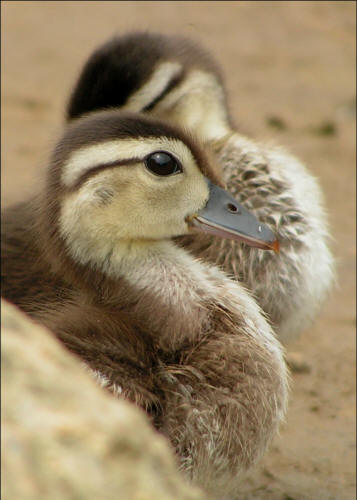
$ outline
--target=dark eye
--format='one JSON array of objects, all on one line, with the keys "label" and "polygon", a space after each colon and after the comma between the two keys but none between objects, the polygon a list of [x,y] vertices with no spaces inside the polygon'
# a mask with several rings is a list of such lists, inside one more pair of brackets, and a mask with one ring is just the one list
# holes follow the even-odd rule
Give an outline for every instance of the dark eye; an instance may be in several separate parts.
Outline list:
[{"label": "dark eye", "polygon": [[179,173],[183,171],[182,167],[178,160],[168,153],[164,152],[156,152],[149,155],[144,159],[146,168],[156,175],[161,176],[167,176]]}]

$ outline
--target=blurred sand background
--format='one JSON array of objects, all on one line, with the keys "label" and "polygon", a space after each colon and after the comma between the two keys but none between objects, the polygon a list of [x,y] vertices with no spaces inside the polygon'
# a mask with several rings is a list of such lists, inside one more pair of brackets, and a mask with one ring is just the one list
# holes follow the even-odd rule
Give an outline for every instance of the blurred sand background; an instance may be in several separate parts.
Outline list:
[{"label": "blurred sand background", "polygon": [[333,249],[338,261],[337,285],[316,324],[288,349],[302,354],[308,366],[302,373],[293,373],[291,399],[286,424],[262,462],[242,485],[241,500],[349,500],[355,498],[355,170],[355,27],[356,3],[351,1],[219,2],[71,2],[30,2],[2,1],[2,206],[24,198],[40,185],[48,154],[62,129],[65,104],[72,85],[85,59],[95,47],[113,34],[140,29],[182,34],[193,37],[210,49],[222,65],[230,98],[232,114],[240,130],[258,139],[282,144],[304,161],[321,182],[330,216]]}]

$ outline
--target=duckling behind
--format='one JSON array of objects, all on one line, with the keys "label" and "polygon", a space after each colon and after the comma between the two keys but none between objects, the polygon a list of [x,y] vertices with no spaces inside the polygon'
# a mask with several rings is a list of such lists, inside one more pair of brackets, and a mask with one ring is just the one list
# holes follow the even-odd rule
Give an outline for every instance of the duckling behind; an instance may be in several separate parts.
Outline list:
[{"label": "duckling behind", "polygon": [[[6,210],[3,216],[2,251],[3,296],[50,328],[64,344],[87,364],[103,385],[116,394],[128,398],[146,410],[156,427],[170,439],[178,455],[181,466],[189,478],[220,499],[236,494],[240,476],[261,457],[284,415],[287,395],[287,376],[280,345],[256,303],[240,284],[232,281],[216,267],[199,261],[174,243],[172,238],[189,232],[193,218],[205,222],[212,195],[214,188],[215,174],[205,155],[193,141],[177,129],[146,117],[116,112],[102,112],[73,122],[57,145],[52,157],[45,191],[36,198]],[[251,243],[272,246],[269,232],[253,218],[249,221]],[[261,242],[254,235],[255,225],[260,228]]]},{"label": "duckling behind", "polygon": [[97,49],[87,61],[73,90],[67,111],[67,119],[72,119],[90,111],[111,107],[144,112],[170,121],[196,133],[208,148],[212,149],[222,170],[222,177],[228,188],[241,203],[278,234],[281,250],[279,254],[263,253],[230,240],[223,240],[210,236],[183,236],[179,241],[197,255],[217,264],[249,288],[269,317],[281,341],[286,342],[292,340],[315,319],[332,284],[334,263],[328,244],[328,225],[321,191],[317,181],[298,160],[281,149],[260,144],[245,137],[236,131],[229,114],[223,80],[216,61],[203,49],[188,39],[149,33],[134,33],[121,37],[116,37]]}]

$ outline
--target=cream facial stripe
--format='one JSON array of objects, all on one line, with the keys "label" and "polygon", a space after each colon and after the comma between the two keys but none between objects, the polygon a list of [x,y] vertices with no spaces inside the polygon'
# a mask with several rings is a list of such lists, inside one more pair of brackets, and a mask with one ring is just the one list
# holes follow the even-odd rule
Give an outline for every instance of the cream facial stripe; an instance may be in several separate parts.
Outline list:
[{"label": "cream facial stripe", "polygon": [[182,126],[195,131],[195,134],[205,141],[219,139],[227,135],[230,131],[228,123],[224,98],[224,92],[220,84],[215,75],[205,72],[197,70],[193,70],[188,73],[183,81],[165,94],[153,108],[158,113],[175,120]]},{"label": "cream facial stripe", "polygon": [[165,62],[158,66],[148,81],[136,92],[129,98],[123,109],[129,109],[133,111],[139,111],[152,103],[156,98],[162,94],[172,79],[176,77],[182,70],[182,66],[177,62]]},{"label": "cream facial stripe", "polygon": [[99,165],[115,164],[115,162],[122,163],[123,160],[128,160],[128,165],[133,158],[143,159],[147,155],[156,151],[162,150],[170,152],[176,156],[182,163],[194,161],[192,154],[185,144],[178,140],[165,137],[145,138],[130,138],[119,140],[115,140],[87,146],[73,152],[63,167],[61,179],[63,184],[69,188],[73,187],[82,176],[93,168]]}]

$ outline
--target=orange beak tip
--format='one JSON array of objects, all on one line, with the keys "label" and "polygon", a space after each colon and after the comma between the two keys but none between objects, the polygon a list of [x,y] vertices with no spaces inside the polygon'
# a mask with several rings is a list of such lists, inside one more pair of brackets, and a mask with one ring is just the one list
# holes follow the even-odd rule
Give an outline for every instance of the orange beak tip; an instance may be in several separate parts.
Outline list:
[{"label": "orange beak tip", "polygon": [[279,253],[280,251],[280,245],[279,240],[275,240],[273,244],[272,245],[272,249],[273,249],[275,253]]}]

